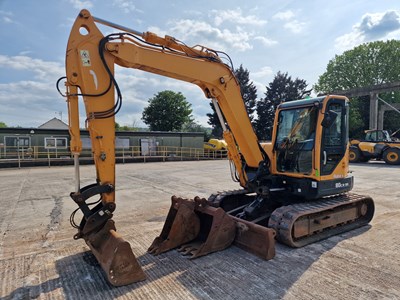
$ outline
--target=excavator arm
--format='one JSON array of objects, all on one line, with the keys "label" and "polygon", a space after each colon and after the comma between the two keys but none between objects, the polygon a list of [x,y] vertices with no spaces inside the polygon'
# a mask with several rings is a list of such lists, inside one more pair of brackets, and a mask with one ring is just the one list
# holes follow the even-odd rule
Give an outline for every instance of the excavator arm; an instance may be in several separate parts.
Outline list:
[{"label": "excavator arm", "polygon": [[[114,183],[114,172],[110,172],[114,164],[114,116],[121,105],[122,97],[114,77],[114,63],[126,68],[133,68],[199,85],[207,98],[215,99],[223,113],[224,118],[229,125],[229,132],[225,133],[231,158],[239,174],[241,186],[247,186],[247,178],[244,165],[249,169],[257,169],[259,164],[264,158],[248,116],[240,91],[240,87],[231,67],[223,63],[217,52],[201,46],[189,47],[169,36],[163,38],[149,32],[140,34],[135,31],[108,35],[104,37],[95,25],[96,18],[92,17],[88,11],[82,10],[72,29],[67,49],[66,67],[67,71],[67,86],[71,88],[79,87],[81,94],[84,98],[87,118],[86,123],[91,135],[97,169],[100,182]],[[69,91],[69,104],[71,119],[71,136],[79,137],[78,117],[76,105],[77,101],[74,97],[77,93]],[[78,138],[71,142],[71,147],[79,152]],[[115,101],[114,86],[117,92],[117,100]],[[116,25],[111,23],[101,20],[108,25]],[[109,195],[107,199],[115,196]]]},{"label": "excavator arm", "polygon": [[[258,142],[249,119],[240,91],[240,87],[231,67],[223,62],[217,51],[201,46],[189,47],[172,37],[160,37],[150,32],[142,33],[94,17],[86,10],[82,10],[75,21],[69,37],[66,56],[66,93],[69,112],[69,124],[71,139],[71,148],[75,161],[76,185],[71,197],[78,205],[84,216],[80,224],[76,224],[72,215],[71,224],[79,230],[74,239],[83,238],[97,258],[107,275],[109,281],[114,285],[122,285],[146,279],[129,246],[117,233],[112,218],[115,207],[115,116],[122,104],[122,95],[114,76],[114,64],[127,68],[132,68],[192,83],[200,87],[207,98],[212,99],[224,128],[224,137],[228,145],[229,157],[236,169],[241,186],[250,189],[249,181],[254,178],[260,163],[267,158]],[[209,206],[204,199],[189,200],[173,197],[171,209],[165,227],[169,229],[152,243],[149,249],[151,253],[157,254],[192,241],[206,229],[209,238],[206,242],[186,247],[185,251],[195,257],[226,248],[232,243],[235,237],[237,220],[231,219],[222,209]],[[83,97],[86,113],[85,125],[90,134],[93,156],[96,168],[96,183],[80,188],[79,169],[79,157],[81,150],[78,101],[79,97]],[[242,225],[247,233],[241,236],[246,239],[255,234],[271,241],[252,251],[266,258],[272,258],[274,254],[274,231],[254,224],[245,224],[243,219]],[[104,36],[96,26],[96,22],[125,31]],[[100,199],[95,207],[91,209],[88,199],[99,195]],[[208,216],[213,221],[205,227],[199,214]],[[243,240],[243,246],[248,247]],[[229,127],[225,125],[224,118]]]}]

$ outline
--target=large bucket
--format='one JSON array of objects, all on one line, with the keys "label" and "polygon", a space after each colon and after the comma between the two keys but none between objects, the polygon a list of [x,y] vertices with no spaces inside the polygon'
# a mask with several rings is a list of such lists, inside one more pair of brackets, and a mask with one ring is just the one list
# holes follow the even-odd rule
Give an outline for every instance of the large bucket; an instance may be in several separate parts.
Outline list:
[{"label": "large bucket", "polygon": [[146,276],[132,251],[130,244],[121,237],[116,231],[114,221],[110,219],[101,230],[83,237],[90,248],[106,274],[108,281],[115,286],[121,286],[130,284],[136,282],[145,280]]},{"label": "large bucket", "polygon": [[235,221],[220,208],[216,208],[208,205],[207,200],[196,197],[192,200],[180,198],[174,196],[171,198],[172,203],[163,228],[161,234],[153,242],[148,251],[155,255],[165,252],[178,247],[181,252],[185,255],[190,255],[190,258],[194,258],[225,249],[231,245],[234,240],[236,232],[236,228]]}]

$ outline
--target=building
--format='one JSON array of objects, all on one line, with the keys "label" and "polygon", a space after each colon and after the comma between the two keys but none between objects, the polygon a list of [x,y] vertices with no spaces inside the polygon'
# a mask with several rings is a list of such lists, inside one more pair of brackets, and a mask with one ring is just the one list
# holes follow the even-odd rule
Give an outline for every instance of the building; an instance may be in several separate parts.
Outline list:
[{"label": "building", "polygon": [[[69,130],[65,129],[27,128],[0,128],[0,158],[16,158],[19,153],[25,155],[28,153],[35,158],[46,157],[50,155],[58,157],[66,156],[70,156],[69,148],[70,142]],[[204,133],[162,132],[133,132],[117,131],[115,141],[116,151],[122,151],[125,153],[134,153],[134,155],[144,155],[148,156],[157,155],[157,152],[167,148],[184,148],[203,149]],[[80,131],[83,150],[82,157],[87,156],[91,156],[91,141],[87,130]]]},{"label": "building", "polygon": [[69,129],[68,124],[64,123],[63,121],[59,119],[54,117],[54,118],[50,120],[39,126],[37,127],[40,129],[62,129],[67,130]]}]

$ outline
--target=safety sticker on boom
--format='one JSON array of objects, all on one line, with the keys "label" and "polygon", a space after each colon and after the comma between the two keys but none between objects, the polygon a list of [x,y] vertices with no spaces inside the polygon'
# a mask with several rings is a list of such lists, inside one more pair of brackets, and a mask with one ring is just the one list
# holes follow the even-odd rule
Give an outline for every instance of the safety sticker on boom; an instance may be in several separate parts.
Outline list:
[{"label": "safety sticker on boom", "polygon": [[91,66],[89,51],[87,50],[80,50],[80,54],[83,66]]}]

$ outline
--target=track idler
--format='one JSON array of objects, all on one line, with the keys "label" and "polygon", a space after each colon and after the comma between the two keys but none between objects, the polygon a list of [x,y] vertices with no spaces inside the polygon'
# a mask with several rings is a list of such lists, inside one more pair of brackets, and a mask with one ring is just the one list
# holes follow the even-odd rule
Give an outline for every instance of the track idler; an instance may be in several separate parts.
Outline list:
[{"label": "track idler", "polygon": [[156,255],[170,250],[176,248],[185,255],[190,255],[190,258],[194,258],[225,249],[231,245],[235,237],[236,228],[234,220],[220,208],[216,208],[208,205],[206,200],[196,197],[192,200],[185,199],[172,196],[172,203],[161,233],[153,242],[148,251],[152,254]]}]

